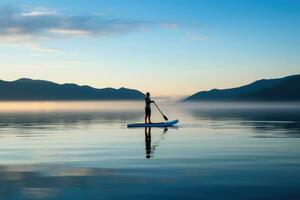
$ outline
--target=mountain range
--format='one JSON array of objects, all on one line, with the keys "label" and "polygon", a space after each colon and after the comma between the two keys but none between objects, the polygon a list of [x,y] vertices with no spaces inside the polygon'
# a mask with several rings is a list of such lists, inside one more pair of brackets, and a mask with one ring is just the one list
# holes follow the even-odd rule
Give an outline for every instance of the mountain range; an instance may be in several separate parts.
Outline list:
[{"label": "mountain range", "polygon": [[293,75],[282,78],[272,79],[264,79],[256,81],[250,84],[239,87],[228,89],[213,89],[209,91],[202,91],[198,92],[187,98],[183,101],[300,101],[300,75]]},{"label": "mountain range", "polygon": [[[50,100],[144,100],[144,94],[138,90],[125,88],[113,89],[115,88],[107,88],[99,89],[88,86],[80,86],[72,83],[60,84],[43,80],[36,80],[24,78],[13,81],[6,81],[0,80],[0,101],[28,101],[35,100],[39,101]],[[300,75],[293,75],[282,78],[272,79],[264,79],[256,81],[250,84],[239,87],[227,89],[213,89],[209,91],[200,91],[183,100],[188,101],[234,101],[300,101]]]},{"label": "mountain range", "polygon": [[0,80],[0,101],[7,101],[12,100],[16,101],[39,100],[144,100],[144,94],[137,90],[125,88],[113,89],[115,88],[108,88],[98,89],[88,86],[81,86],[74,84],[58,84],[53,82],[42,80],[34,80],[26,78],[22,78],[15,81],[6,81]]}]

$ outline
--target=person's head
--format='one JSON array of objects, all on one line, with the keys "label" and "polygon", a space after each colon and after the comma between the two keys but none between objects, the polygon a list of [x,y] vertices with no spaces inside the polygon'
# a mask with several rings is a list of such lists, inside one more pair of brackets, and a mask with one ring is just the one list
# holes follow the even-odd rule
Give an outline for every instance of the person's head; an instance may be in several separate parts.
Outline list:
[{"label": "person's head", "polygon": [[150,93],[148,91],[146,94],[146,97],[150,97]]}]

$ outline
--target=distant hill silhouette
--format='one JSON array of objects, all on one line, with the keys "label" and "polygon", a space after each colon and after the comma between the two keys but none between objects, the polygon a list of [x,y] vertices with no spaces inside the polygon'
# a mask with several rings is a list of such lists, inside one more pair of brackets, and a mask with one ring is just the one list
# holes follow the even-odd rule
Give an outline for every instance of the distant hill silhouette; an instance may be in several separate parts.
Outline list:
[{"label": "distant hill silhouette", "polygon": [[283,78],[273,79],[265,79],[256,81],[248,85],[243,86],[235,88],[219,90],[215,89],[208,91],[202,91],[195,94],[185,99],[184,101],[300,101],[300,75],[295,75],[289,76]]},{"label": "distant hill silhouette", "polygon": [[35,80],[24,78],[18,80],[9,82],[10,81],[6,81],[0,80],[0,101],[13,100],[144,100],[144,94],[137,90],[130,89],[124,88],[117,89],[111,88],[98,89],[88,86],[81,86],[74,84],[58,84],[53,82],[42,80]]}]

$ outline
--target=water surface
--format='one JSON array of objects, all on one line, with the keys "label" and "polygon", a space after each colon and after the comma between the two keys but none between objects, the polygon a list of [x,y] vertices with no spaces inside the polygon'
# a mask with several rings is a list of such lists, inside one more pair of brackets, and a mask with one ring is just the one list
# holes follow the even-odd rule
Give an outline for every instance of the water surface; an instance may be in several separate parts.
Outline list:
[{"label": "water surface", "polygon": [[[233,199],[300,199],[300,104],[196,104],[161,103],[161,108],[171,120],[177,118],[181,121],[177,127],[166,129],[157,128],[147,129],[126,129],[126,123],[143,121],[143,104],[139,102],[34,102],[21,103],[1,102],[0,110],[0,199],[120,199]],[[162,121],[163,119],[153,107],[153,121]]]}]

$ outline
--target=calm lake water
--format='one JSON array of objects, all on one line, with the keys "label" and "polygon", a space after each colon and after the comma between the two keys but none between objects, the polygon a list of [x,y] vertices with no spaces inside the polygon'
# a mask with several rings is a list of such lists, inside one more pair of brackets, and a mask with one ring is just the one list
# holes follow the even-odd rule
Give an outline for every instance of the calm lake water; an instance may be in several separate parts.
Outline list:
[{"label": "calm lake water", "polygon": [[[180,119],[177,127],[166,129],[159,128],[145,129],[128,129],[125,124],[143,121],[144,104],[140,102],[49,102],[6,103],[1,102],[0,109],[0,200],[39,199],[75,200],[110,199],[194,199],[216,200],[225,199],[231,200],[264,199],[300,199],[300,104],[196,104],[161,103],[161,108],[170,119]],[[162,121],[163,119],[153,106],[153,121]]]}]

